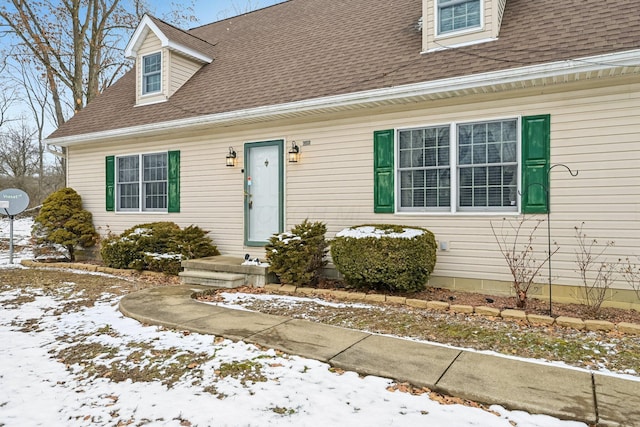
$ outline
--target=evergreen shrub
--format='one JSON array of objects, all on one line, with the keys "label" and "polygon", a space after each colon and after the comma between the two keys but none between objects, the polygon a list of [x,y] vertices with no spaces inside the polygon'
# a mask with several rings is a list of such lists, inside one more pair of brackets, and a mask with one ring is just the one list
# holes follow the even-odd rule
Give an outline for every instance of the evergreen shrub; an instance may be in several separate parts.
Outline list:
[{"label": "evergreen shrub", "polygon": [[103,262],[109,267],[123,269],[149,270],[177,275],[181,270],[181,261],[185,259],[201,258],[220,254],[217,249],[206,235],[207,233],[199,227],[191,225],[183,229],[173,222],[156,222],[137,225],[124,231],[121,235],[111,236],[103,240],[101,247],[101,254]]},{"label": "evergreen shrub", "polygon": [[65,248],[69,261],[75,261],[75,247],[88,248],[94,246],[98,239],[98,235],[93,224],[91,213],[83,208],[81,197],[74,189],[67,187],[54,192],[45,199],[38,215],[34,218],[33,233],[38,244],[51,245],[59,245]]},{"label": "evergreen shrub", "polygon": [[266,246],[266,259],[270,265],[269,271],[275,273],[283,284],[302,285],[317,285],[321,270],[327,264],[326,257],[328,244],[325,238],[326,226],[323,222],[309,222],[306,218],[302,223],[295,226],[288,232],[273,235]]},{"label": "evergreen shrub", "polygon": [[348,286],[366,290],[370,289],[397,292],[417,292],[425,289],[426,283],[435,266],[436,260],[436,244],[434,236],[429,230],[423,228],[394,225],[363,225],[345,229],[339,232],[331,243],[331,254],[334,265],[343,276]]}]

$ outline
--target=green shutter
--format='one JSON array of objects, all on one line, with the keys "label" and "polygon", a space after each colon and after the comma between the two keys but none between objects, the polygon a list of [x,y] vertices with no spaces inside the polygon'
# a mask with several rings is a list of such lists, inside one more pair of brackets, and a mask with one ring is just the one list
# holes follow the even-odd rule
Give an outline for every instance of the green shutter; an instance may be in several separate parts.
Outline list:
[{"label": "green shutter", "polygon": [[374,131],[374,213],[394,213],[394,130]]},{"label": "green shutter", "polygon": [[180,151],[168,151],[168,212],[180,212]]},{"label": "green shutter", "polygon": [[106,211],[114,211],[115,207],[115,184],[115,156],[107,156],[105,160],[105,174],[106,178],[105,183],[105,203]]},{"label": "green shutter", "polygon": [[550,115],[527,116],[522,118],[522,213],[548,213],[547,193],[550,189],[549,177],[550,149]]}]

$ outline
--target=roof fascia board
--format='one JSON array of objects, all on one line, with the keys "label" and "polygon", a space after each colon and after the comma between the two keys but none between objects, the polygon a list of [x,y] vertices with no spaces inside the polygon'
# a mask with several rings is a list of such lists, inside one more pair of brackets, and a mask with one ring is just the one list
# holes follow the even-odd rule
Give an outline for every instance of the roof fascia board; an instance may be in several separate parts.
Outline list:
[{"label": "roof fascia board", "polygon": [[[178,43],[168,40],[168,42],[166,45],[168,48],[179,52],[187,56],[192,57],[202,62],[207,63],[211,63],[214,59],[197,51],[189,48]],[[162,47],[165,47],[164,43]]]},{"label": "roof fascia board", "polygon": [[331,108],[347,107],[351,105],[380,102],[389,100],[422,96],[481,87],[563,76],[564,75],[613,69],[620,67],[640,67],[640,49],[628,51],[573,59],[511,69],[399,86],[305,100],[282,104],[266,106],[163,122],[59,138],[47,139],[48,145],[69,146],[76,144],[122,137],[127,137],[162,131],[180,129],[211,124],[218,124],[243,119],[252,119]]},{"label": "roof fascia board", "polygon": [[125,49],[125,57],[129,59],[135,59],[139,47],[150,30],[160,39],[162,46],[167,46],[169,42],[168,38],[164,34],[151,19],[148,15],[145,14],[139,24]]},{"label": "roof fascia board", "polygon": [[163,48],[166,47],[198,60],[205,63],[211,63],[213,58],[171,40],[162,32],[149,16],[145,14],[139,24],[125,49],[125,57],[129,59],[136,59],[138,49],[146,37],[149,31],[153,32],[160,41]]}]

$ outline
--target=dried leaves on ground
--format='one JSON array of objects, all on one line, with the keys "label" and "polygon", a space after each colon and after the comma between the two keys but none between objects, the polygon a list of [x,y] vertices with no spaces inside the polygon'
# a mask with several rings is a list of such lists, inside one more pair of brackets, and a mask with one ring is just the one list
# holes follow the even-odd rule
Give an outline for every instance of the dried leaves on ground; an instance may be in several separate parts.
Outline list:
[{"label": "dried leaves on ground", "polygon": [[[640,376],[640,337],[622,334],[616,331],[583,331],[555,326],[532,325],[528,323],[470,314],[453,313],[448,311],[436,311],[392,304],[353,304],[318,295],[313,298],[254,298],[252,294],[266,294],[264,289],[242,288],[231,291],[227,290],[200,295],[200,299],[218,303],[225,302],[225,293],[236,293],[233,303],[250,310],[325,323],[336,326],[435,342],[459,347],[498,352],[503,354],[561,362],[571,365],[596,370],[606,370]],[[457,303],[468,295],[473,298],[479,298],[470,294],[452,292]]]}]

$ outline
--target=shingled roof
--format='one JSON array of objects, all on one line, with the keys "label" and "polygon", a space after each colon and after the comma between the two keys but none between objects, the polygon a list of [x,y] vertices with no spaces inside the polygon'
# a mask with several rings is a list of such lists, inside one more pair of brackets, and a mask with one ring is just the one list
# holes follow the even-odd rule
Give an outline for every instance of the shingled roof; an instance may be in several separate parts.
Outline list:
[{"label": "shingled roof", "polygon": [[[469,46],[422,53],[421,31],[418,24],[422,14],[422,0],[373,1],[369,0],[290,0],[285,2],[246,14],[189,30],[190,35],[206,44],[215,61],[206,65],[165,102],[135,107],[135,73],[130,71],[49,137],[55,139],[209,115],[364,91],[465,76],[610,53],[640,49],[639,0],[619,0],[508,0],[498,40]],[[186,34],[160,21],[167,34]]]}]

